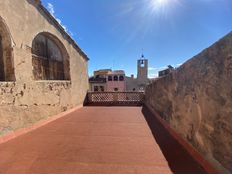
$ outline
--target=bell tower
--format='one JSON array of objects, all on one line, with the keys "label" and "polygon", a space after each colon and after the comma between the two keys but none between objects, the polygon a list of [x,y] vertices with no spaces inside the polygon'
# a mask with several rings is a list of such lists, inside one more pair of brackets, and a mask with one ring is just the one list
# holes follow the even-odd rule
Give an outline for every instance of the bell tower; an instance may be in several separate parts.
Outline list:
[{"label": "bell tower", "polygon": [[140,83],[146,82],[148,78],[148,59],[145,59],[144,55],[142,54],[141,58],[137,61],[137,78]]}]

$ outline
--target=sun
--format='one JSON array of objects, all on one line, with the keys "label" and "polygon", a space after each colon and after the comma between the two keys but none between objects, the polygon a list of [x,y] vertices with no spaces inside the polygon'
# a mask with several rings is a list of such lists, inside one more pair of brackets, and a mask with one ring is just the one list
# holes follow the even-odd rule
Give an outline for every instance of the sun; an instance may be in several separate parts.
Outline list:
[{"label": "sun", "polygon": [[159,10],[160,8],[164,8],[168,6],[170,2],[169,1],[171,0],[150,0],[151,5],[154,10]]},{"label": "sun", "polygon": [[167,5],[167,4],[169,0],[151,0],[154,6],[155,5],[163,5],[161,6],[166,5]]},{"label": "sun", "polygon": [[152,13],[156,14],[161,15],[165,14],[166,15],[172,11],[179,3],[180,5],[180,0],[147,0],[149,1],[149,5],[151,9]]}]

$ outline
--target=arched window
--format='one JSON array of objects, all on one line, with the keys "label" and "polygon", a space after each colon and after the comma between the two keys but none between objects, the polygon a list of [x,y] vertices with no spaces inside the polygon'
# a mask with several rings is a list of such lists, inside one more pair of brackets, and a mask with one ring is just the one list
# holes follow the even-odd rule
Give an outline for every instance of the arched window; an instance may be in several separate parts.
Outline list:
[{"label": "arched window", "polygon": [[14,69],[12,51],[12,42],[10,33],[3,19],[0,16],[0,81],[14,81],[15,79]]},{"label": "arched window", "polygon": [[67,52],[62,43],[54,36],[48,33],[41,33],[37,35],[33,41],[32,46],[33,73],[35,81],[36,80],[70,80],[70,76],[69,59]]},{"label": "arched window", "polygon": [[120,76],[119,79],[119,81],[124,81],[124,76]]},{"label": "arched window", "polygon": [[118,76],[116,74],[114,77],[114,81],[118,81]]},{"label": "arched window", "polygon": [[112,81],[112,79],[113,81],[112,76],[108,76],[108,81]]}]

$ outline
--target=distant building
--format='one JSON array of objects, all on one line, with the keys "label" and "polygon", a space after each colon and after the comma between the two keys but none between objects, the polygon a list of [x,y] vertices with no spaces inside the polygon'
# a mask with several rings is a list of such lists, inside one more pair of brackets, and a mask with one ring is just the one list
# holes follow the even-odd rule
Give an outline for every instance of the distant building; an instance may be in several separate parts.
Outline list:
[{"label": "distant building", "polygon": [[145,59],[143,54],[140,59],[137,62],[137,78],[134,77],[134,75],[130,75],[132,76],[130,77],[125,76],[125,72],[123,70],[119,70],[113,71],[110,69],[105,69],[99,70],[94,72],[94,76],[90,78],[89,77],[90,89],[91,91],[100,92],[108,91],[109,92],[113,91],[115,92],[120,91],[118,92],[131,91],[144,91],[146,86],[147,85],[148,85],[150,81],[148,77],[148,59]]},{"label": "distant building", "polygon": [[90,78],[89,79],[90,86],[90,90],[96,92],[105,92],[103,91],[111,92],[115,92],[120,91],[118,92],[123,92],[126,90],[125,83],[125,73],[123,70],[119,70],[113,71],[110,69],[103,69],[94,72],[94,76]]},{"label": "distant building", "polygon": [[90,90],[96,92],[104,92],[106,89],[106,78],[100,78],[102,77],[95,78],[97,77],[91,77],[89,80],[90,86]]},{"label": "distant building", "polygon": [[146,86],[149,82],[148,73],[148,59],[145,59],[143,54],[140,59],[137,62],[137,78],[134,77],[134,75],[131,75],[131,77],[126,77],[126,91],[144,91]]},{"label": "distant building", "polygon": [[117,92],[118,91],[122,92],[126,91],[125,78],[125,72],[123,70],[119,70],[117,71],[113,71],[109,72],[107,76],[108,76],[107,81],[107,91],[113,91]]},{"label": "distant building", "polygon": [[160,71],[159,72],[159,77],[162,77],[167,75],[173,71],[174,70],[174,66],[173,68],[170,64],[167,69]]}]

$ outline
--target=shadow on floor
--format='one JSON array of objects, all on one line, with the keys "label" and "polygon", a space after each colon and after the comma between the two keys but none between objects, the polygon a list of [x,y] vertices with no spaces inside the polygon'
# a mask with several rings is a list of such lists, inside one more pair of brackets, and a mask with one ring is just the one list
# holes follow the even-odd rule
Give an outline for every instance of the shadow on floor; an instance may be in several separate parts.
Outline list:
[{"label": "shadow on floor", "polygon": [[147,122],[149,126],[156,141],[159,145],[165,157],[168,162],[171,169],[174,174],[207,174],[207,172],[201,167],[199,163],[195,161],[191,155],[183,148],[183,146],[178,143],[160,123],[154,115],[150,112],[148,108],[144,107],[142,111]]}]

